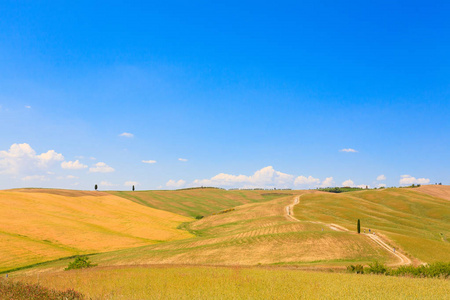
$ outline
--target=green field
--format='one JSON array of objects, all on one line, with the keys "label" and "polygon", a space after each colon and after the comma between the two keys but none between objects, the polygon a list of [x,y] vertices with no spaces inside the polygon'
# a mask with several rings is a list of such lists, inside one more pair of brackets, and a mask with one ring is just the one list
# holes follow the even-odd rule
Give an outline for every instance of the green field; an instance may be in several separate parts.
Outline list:
[{"label": "green field", "polygon": [[352,231],[356,230],[356,220],[361,219],[361,231],[370,229],[385,236],[392,241],[392,245],[396,246],[411,256],[425,262],[450,261],[450,245],[446,239],[450,234],[450,206],[448,200],[421,193],[414,189],[405,189],[391,188],[393,189],[371,190],[337,194],[325,193],[315,193],[302,196],[300,203],[295,206],[295,215],[300,219],[340,224]]},{"label": "green field", "polygon": [[229,208],[251,203],[258,203],[267,201],[289,195],[296,191],[275,191],[253,190],[236,190],[230,191],[213,188],[197,188],[193,189],[189,189],[170,191],[166,190],[152,191],[136,191],[132,192],[120,191],[113,191],[108,193],[122,197],[142,205],[164,210],[169,211],[174,213],[191,217],[202,216],[206,216],[223,210]]}]

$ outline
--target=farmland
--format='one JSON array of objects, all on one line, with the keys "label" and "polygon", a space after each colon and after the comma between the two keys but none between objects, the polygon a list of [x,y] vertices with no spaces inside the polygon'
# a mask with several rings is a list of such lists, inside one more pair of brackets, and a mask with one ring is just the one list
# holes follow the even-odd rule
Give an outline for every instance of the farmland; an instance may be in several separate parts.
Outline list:
[{"label": "farmland", "polygon": [[0,191],[0,253],[0,271],[78,254],[95,253],[145,245],[191,237],[190,233],[176,228],[180,223],[192,220],[187,217],[139,205],[122,198],[105,193],[62,190],[23,189],[19,190]]},{"label": "farmland", "polygon": [[200,215],[205,216],[229,208],[251,203],[260,203],[295,193],[297,191],[275,191],[253,190],[233,190],[229,191],[213,188],[201,188],[196,189],[189,189],[170,191],[165,190],[157,191],[138,191],[132,192],[118,191],[108,192],[114,195],[125,198],[134,202],[147,206],[172,212],[178,214],[193,217]]},{"label": "farmland", "polygon": [[[302,197],[300,203],[295,206],[295,215],[302,220],[318,221],[328,223],[336,223],[352,231],[356,230],[356,219],[361,219],[362,230],[370,229],[390,240],[393,246],[424,262],[450,261],[450,245],[446,240],[450,233],[450,208],[448,200],[423,193],[420,189],[392,189],[372,190],[338,194],[320,193],[309,194]],[[443,193],[449,187],[443,186],[430,186],[425,189],[432,190],[433,194]]]},{"label": "farmland", "polygon": [[128,266],[115,268],[103,267],[82,270],[47,272],[27,276],[15,275],[12,279],[36,283],[38,282],[45,286],[61,290],[71,287],[89,297],[96,299],[350,299],[427,299],[431,297],[435,299],[447,299],[450,292],[450,282],[446,280],[425,278],[404,278],[372,275],[368,276],[352,274],[301,271],[297,270],[233,267],[229,268],[219,267],[156,266]]},{"label": "farmland", "polygon": [[[2,212],[3,253],[8,253],[9,258],[4,260],[3,270],[45,261],[49,262],[12,273],[10,278],[31,283],[39,281],[44,286],[59,290],[72,288],[94,299],[110,298],[118,299],[165,298],[179,299],[198,298],[235,298],[239,294],[244,298],[271,298],[277,295],[287,298],[311,298],[313,294],[325,298],[342,299],[354,294],[366,299],[386,299],[401,288],[401,297],[424,298],[433,290],[434,295],[447,295],[449,287],[448,280],[399,278],[342,273],[349,264],[367,264],[375,260],[390,265],[398,265],[398,257],[363,234],[356,234],[356,220],[361,219],[362,229],[374,231],[399,252],[403,253],[416,264],[438,261],[448,261],[449,208],[447,199],[434,196],[447,186],[424,190],[403,188],[399,189],[361,190],[342,193],[330,193],[314,191],[226,191],[218,189],[206,189],[171,191],[145,191],[134,194],[122,192],[90,192],[63,190],[40,190],[32,189],[1,191]],[[92,253],[89,257],[98,267],[82,270],[62,271],[72,259],[62,257]],[[304,271],[311,270],[332,270],[340,274]],[[204,213],[204,218],[197,220],[190,217]],[[302,286],[301,290],[292,294],[296,286]],[[383,285],[386,289],[379,290],[375,285]],[[167,210],[155,209],[159,204]],[[164,199],[154,195],[165,194]]]}]

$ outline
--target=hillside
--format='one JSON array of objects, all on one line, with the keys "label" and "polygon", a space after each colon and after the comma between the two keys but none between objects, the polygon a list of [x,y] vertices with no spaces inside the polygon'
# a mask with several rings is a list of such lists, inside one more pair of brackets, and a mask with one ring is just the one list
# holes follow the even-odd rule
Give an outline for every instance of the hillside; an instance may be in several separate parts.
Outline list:
[{"label": "hillside", "polygon": [[448,200],[436,197],[430,194],[442,195],[440,186],[430,186],[426,189],[430,195],[425,194],[420,189],[401,188],[361,191],[349,193],[334,194],[328,193],[320,193],[308,194],[301,198],[300,204],[295,206],[295,216],[300,219],[330,223],[335,223],[345,227],[355,232],[357,219],[361,219],[361,230],[369,229],[383,235],[391,241],[391,245],[424,262],[450,261],[450,245],[448,240],[450,236],[450,206]]},{"label": "hillside", "polygon": [[22,189],[16,190],[0,191],[0,271],[76,254],[101,252],[133,247],[186,238],[192,236],[187,231],[177,229],[180,223],[190,221],[190,218],[172,213],[143,206],[107,193],[48,189]]},{"label": "hillside", "polygon": [[125,198],[137,203],[147,206],[172,212],[178,214],[193,217],[200,215],[205,216],[229,208],[250,203],[258,203],[267,201],[296,193],[296,191],[287,191],[243,190],[233,190],[229,191],[215,188],[194,188],[196,189],[173,190],[139,191],[130,192],[120,191],[113,191],[107,193]]},{"label": "hillside", "polygon": [[[363,236],[348,232],[339,232],[322,225],[304,221],[293,220],[287,216],[286,206],[291,205],[296,196],[291,195],[260,203],[251,203],[236,207],[232,210],[209,216],[188,225],[187,229],[199,236],[187,239],[94,255],[91,259],[103,266],[133,265],[138,264],[190,264],[213,265],[315,265],[335,265],[342,266],[352,262],[366,263],[375,260],[391,263],[396,261],[395,257]],[[68,261],[62,261],[48,265],[60,269]],[[301,191],[296,191],[300,194],[309,192]]]},{"label": "hillside", "polygon": [[[389,251],[390,247],[396,247],[398,252],[405,253],[416,263],[450,260],[448,238],[450,226],[448,200],[424,194],[414,189],[398,189],[367,190],[336,194],[316,191],[292,191],[288,194],[263,191],[228,191],[212,189],[183,190],[179,191],[117,192],[106,193],[53,190],[40,190],[6,191],[2,193],[15,193],[15,198],[31,199],[35,202],[45,200],[46,215],[58,220],[57,216],[65,220],[46,224],[39,237],[34,237],[33,249],[46,246],[45,251],[63,251],[48,256],[58,257],[74,253],[103,252],[92,256],[93,260],[103,266],[159,264],[244,265],[288,265],[343,266],[353,263],[368,263],[375,260],[394,265],[399,263],[398,258]],[[121,193],[148,201],[154,206],[158,200],[162,205],[186,214],[211,213],[200,220],[196,220],[155,209],[118,197]],[[362,230],[369,228],[389,243],[388,249],[384,249],[366,236],[356,234],[356,221],[359,217],[362,223]],[[9,232],[16,227],[15,238],[20,238],[19,234],[31,237],[32,230],[24,223],[10,225]],[[85,232],[78,245],[71,243],[72,239],[60,237],[69,235],[58,231],[60,227],[76,236],[82,226]],[[68,264],[66,260],[47,264],[58,269]],[[106,208],[96,207],[93,203],[117,203]],[[229,208],[234,203],[240,201],[249,203]],[[43,236],[58,236],[57,243]],[[90,216],[95,211],[101,212],[101,218]],[[160,224],[167,231],[158,231],[155,224]],[[49,248],[43,240],[52,241],[53,248]],[[166,201],[156,199],[155,195],[164,195]],[[99,228],[113,228],[110,234]],[[140,223],[140,214],[148,214]],[[152,230],[146,230],[146,224],[152,224]],[[37,219],[33,209],[30,218]],[[22,215],[31,210],[23,208]],[[88,224],[84,219],[92,217]],[[131,227],[137,231],[131,235]],[[94,239],[85,239],[92,234]],[[68,216],[79,216],[76,220]],[[23,236],[19,242],[25,243]],[[226,199],[223,204],[220,197]],[[177,226],[187,231],[180,231]],[[216,203],[212,208],[208,206]],[[112,235],[116,238],[108,239]]]},{"label": "hillside", "polygon": [[415,191],[443,199],[450,200],[450,186],[448,185],[423,185],[415,189]]}]

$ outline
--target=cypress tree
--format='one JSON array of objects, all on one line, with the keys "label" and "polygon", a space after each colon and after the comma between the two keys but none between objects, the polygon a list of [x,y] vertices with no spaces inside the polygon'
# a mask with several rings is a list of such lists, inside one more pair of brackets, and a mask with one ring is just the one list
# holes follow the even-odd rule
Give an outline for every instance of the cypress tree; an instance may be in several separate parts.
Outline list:
[{"label": "cypress tree", "polygon": [[357,224],[357,231],[359,235],[360,233],[360,219],[358,219]]},{"label": "cypress tree", "polygon": [[95,189],[97,192],[98,187],[96,183],[95,185]]}]

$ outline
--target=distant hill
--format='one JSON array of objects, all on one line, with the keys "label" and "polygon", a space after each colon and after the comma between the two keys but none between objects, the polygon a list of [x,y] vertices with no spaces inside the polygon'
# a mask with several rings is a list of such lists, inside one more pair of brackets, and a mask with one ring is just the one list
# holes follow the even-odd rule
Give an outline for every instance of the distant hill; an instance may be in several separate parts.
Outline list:
[{"label": "distant hill", "polygon": [[121,191],[107,192],[113,195],[119,196],[140,204],[154,208],[160,209],[191,217],[195,217],[200,215],[205,216],[229,208],[245,204],[264,202],[295,193],[289,190],[285,191],[247,190],[233,190],[229,191],[215,188],[196,188],[194,189],[172,190],[141,191],[127,192]]},{"label": "distant hill", "polygon": [[186,231],[177,229],[180,223],[193,220],[187,217],[137,204],[125,199],[107,193],[50,189],[21,189],[15,190],[0,191],[0,271],[76,254],[103,252],[158,243],[162,241],[167,241],[186,238],[192,236]]},{"label": "distant hill", "polygon": [[448,185],[423,185],[415,189],[415,191],[430,195],[436,197],[448,200],[450,200],[450,186]]},{"label": "distant hill", "polygon": [[447,197],[448,186],[429,185],[418,188],[394,188],[374,190],[367,190],[348,193],[335,194],[327,193],[317,193],[305,195],[295,207],[295,214],[297,218],[308,220],[339,224],[352,231],[356,230],[357,219],[361,219],[361,229],[370,229],[384,235],[392,241],[392,247],[396,246],[412,256],[425,262],[450,261],[450,204]]}]

